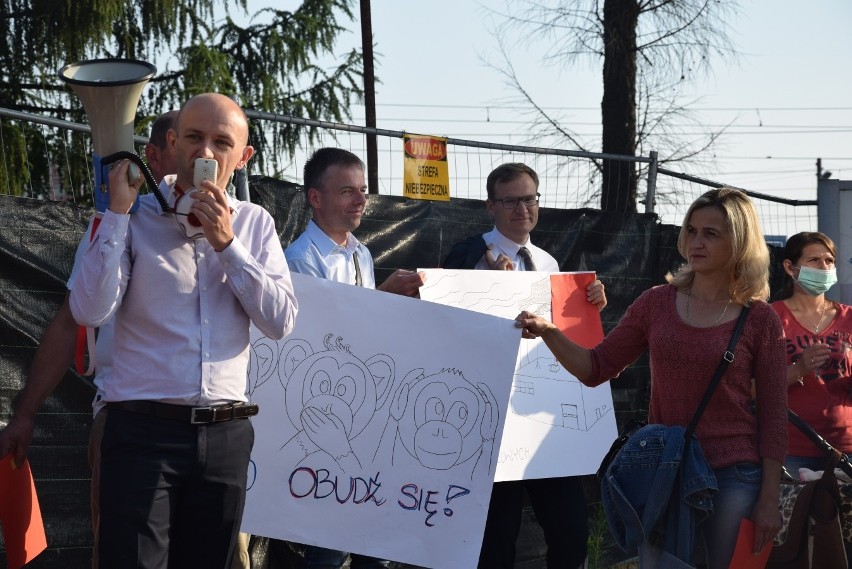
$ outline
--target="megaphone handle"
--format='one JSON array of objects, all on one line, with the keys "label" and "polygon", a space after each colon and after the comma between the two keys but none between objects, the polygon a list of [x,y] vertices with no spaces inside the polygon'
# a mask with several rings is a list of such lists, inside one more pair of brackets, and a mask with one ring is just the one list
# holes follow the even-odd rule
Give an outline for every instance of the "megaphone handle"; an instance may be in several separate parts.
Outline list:
[{"label": "megaphone handle", "polygon": [[131,162],[139,167],[146,181],[150,187],[158,202],[164,212],[169,210],[169,206],[165,199],[158,190],[158,185],[147,165],[136,153],[125,151],[120,151],[101,158],[101,165],[105,166],[123,159],[129,159]]}]

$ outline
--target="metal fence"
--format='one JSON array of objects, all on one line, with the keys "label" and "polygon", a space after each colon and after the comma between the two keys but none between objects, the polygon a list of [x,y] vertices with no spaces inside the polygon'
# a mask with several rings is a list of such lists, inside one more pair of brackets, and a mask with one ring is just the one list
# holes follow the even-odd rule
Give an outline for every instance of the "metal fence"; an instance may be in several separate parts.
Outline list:
[{"label": "metal fence", "polygon": [[[602,181],[601,170],[613,161],[630,161],[635,163],[639,178],[638,198],[640,211],[656,213],[662,223],[679,225],[690,203],[709,188],[726,185],[724,181],[708,180],[660,167],[655,152],[647,157],[632,157],[574,151],[564,149],[493,143],[447,138],[450,192],[453,197],[486,199],[485,179],[493,168],[504,162],[525,162],[539,173],[543,207],[570,209],[599,207]],[[339,146],[365,158],[368,135],[376,135],[378,154],[378,194],[403,195],[403,136],[414,132],[383,130],[332,122],[308,120],[250,110],[246,113],[252,121],[290,123],[307,127],[315,134],[311,137],[306,128],[303,142],[293,155],[280,154],[266,164],[279,164],[274,171],[261,172],[250,168],[249,174],[264,174],[299,183],[304,162],[314,149],[324,146]],[[27,153],[48,153],[49,175],[29,175],[33,183],[23,188],[0,187],[0,193],[25,196],[36,199],[86,202],[94,180],[70,180],[64,173],[71,158],[72,145],[63,143],[71,132],[89,132],[88,126],[0,108],[0,148],[6,148],[2,143],[5,130],[20,128],[23,123],[31,127],[32,139],[27,141]],[[792,200],[748,191],[754,200],[766,235],[780,238],[817,227],[817,200]],[[147,141],[144,137],[137,137],[136,142],[141,145]]]}]

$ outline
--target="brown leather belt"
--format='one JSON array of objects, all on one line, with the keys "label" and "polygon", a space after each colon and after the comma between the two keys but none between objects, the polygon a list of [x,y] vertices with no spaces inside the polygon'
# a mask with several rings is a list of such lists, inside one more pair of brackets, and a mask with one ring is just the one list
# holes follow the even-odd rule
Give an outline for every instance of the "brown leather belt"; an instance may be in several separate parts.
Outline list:
[{"label": "brown leather belt", "polygon": [[178,405],[146,400],[128,400],[130,401],[110,402],[106,404],[107,408],[115,409],[193,424],[206,424],[246,418],[257,415],[260,408],[255,404],[231,403],[212,406],[201,406],[197,407]]}]

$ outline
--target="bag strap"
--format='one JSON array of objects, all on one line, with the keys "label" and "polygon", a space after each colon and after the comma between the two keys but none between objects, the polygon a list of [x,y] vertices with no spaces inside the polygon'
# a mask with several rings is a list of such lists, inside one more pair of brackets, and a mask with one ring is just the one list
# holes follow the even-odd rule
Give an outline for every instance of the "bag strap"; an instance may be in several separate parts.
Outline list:
[{"label": "bag strap", "polygon": [[747,314],[750,309],[750,305],[745,305],[742,309],[730,339],[727,349],[724,354],[692,419],[685,432],[684,439],[688,445],[700,419],[712,395],[729,363],[734,360],[734,350],[743,329]]}]

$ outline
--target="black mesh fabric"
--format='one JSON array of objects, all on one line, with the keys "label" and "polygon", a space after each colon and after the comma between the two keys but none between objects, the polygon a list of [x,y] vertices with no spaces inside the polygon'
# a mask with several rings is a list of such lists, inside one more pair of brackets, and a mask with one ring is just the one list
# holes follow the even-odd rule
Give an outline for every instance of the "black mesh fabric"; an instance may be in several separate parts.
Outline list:
[{"label": "black mesh fabric", "polygon": [[[61,303],[76,248],[92,211],[66,203],[48,203],[4,196],[0,198],[0,408],[0,425],[5,425],[11,412],[12,400],[26,379],[26,372],[44,329]],[[661,225],[652,214],[610,214],[591,209],[565,210],[541,208],[538,225],[531,239],[556,257],[563,270],[595,270],[605,284],[609,303],[602,315],[605,332],[616,324],[627,307],[644,289],[662,282],[665,274],[680,262],[676,247],[678,227]],[[91,534],[89,500],[89,472],[86,456],[93,390],[92,382],[69,370],[56,392],[46,400],[38,416],[30,456],[50,547],[28,566],[34,568],[82,569],[90,566]],[[413,269],[439,266],[453,244],[473,234],[491,230],[492,223],[481,200],[455,199],[449,202],[414,201],[400,197],[371,195],[362,223],[356,234],[371,250],[375,259],[377,283],[397,268]],[[303,193],[295,185],[272,178],[253,176],[250,181],[251,200],[272,212],[284,247],[303,231],[310,217]],[[649,383],[646,358],[641,359],[613,384],[613,396],[619,425],[647,409]],[[284,569],[293,568],[298,555],[266,540],[252,540],[253,567]],[[518,567],[544,567],[542,537],[527,511],[518,550]],[[5,561],[5,547],[0,541],[0,565]]]}]

